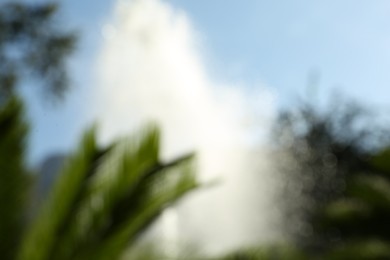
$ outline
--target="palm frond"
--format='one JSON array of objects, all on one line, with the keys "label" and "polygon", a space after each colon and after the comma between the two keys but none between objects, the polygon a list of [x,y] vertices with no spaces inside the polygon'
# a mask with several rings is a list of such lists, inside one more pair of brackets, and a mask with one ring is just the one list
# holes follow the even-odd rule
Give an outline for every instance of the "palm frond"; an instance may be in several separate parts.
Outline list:
[{"label": "palm frond", "polygon": [[19,259],[32,259],[36,260],[51,259],[115,259],[121,255],[127,247],[137,240],[140,235],[144,233],[165,209],[184,195],[198,186],[192,164],[193,158],[192,154],[184,156],[167,163],[160,163],[159,158],[159,151],[160,135],[157,127],[152,125],[143,129],[141,134],[115,142],[104,150],[97,149],[94,130],[89,131],[84,138],[81,146],[75,156],[70,159],[51,195],[42,213],[37,219],[30,231],[23,246]]},{"label": "palm frond", "polygon": [[25,259],[34,260],[47,259],[55,242],[58,238],[58,232],[61,226],[72,210],[72,206],[77,196],[81,191],[82,186],[88,174],[89,169],[97,152],[95,133],[95,129],[91,128],[85,135],[80,146],[74,156],[69,159],[49,197],[42,211],[38,216],[28,232],[20,250],[19,259]]},{"label": "palm frond", "polygon": [[188,157],[178,163],[164,168],[144,178],[140,183],[138,187],[128,198],[127,203],[131,206],[130,210],[126,213],[126,217],[117,225],[110,228],[104,238],[104,241],[96,252],[96,259],[116,259],[125,248],[139,237],[160,215],[165,209],[180,199],[186,194],[199,186],[196,180],[191,162],[192,157]]}]

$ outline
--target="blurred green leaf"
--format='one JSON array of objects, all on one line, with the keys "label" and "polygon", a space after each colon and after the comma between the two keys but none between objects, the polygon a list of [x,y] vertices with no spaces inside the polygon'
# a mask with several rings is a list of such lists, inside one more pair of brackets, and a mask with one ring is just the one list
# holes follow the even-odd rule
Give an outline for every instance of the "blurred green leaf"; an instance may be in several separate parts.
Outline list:
[{"label": "blurred green leaf", "polygon": [[140,236],[147,230],[166,208],[170,206],[190,191],[198,187],[193,166],[193,155],[187,155],[166,163],[159,162],[160,136],[157,127],[149,126],[142,129],[141,134],[116,142],[105,149],[98,149],[96,143],[95,128],[87,131],[77,151],[68,161],[51,193],[43,210],[33,223],[25,239],[18,259],[32,259],[36,260],[51,259],[116,259],[122,255],[128,247],[133,246]]},{"label": "blurred green leaf", "polygon": [[387,148],[376,154],[372,157],[371,161],[372,165],[378,169],[379,170],[385,172],[390,175],[390,148]]},{"label": "blurred green leaf", "polygon": [[333,249],[327,254],[325,259],[334,259],[347,260],[364,259],[368,260],[369,259],[390,259],[390,243],[378,240],[367,240],[365,241],[361,241],[351,242],[337,247]]}]

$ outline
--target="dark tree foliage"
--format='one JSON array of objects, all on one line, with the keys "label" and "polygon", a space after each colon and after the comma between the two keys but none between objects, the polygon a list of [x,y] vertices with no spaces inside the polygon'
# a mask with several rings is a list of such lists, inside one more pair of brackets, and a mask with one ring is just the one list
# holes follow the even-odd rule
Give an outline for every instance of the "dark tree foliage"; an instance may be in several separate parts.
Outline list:
[{"label": "dark tree foliage", "polygon": [[60,28],[55,20],[55,15],[57,8],[57,4],[30,4],[10,2],[11,3],[3,3],[0,7],[0,95],[2,99],[14,94],[17,86],[24,79],[29,79],[28,85],[33,85],[30,80],[34,78],[38,80],[37,83],[43,83],[44,89],[43,93],[49,94],[53,97],[60,98],[64,93],[68,86],[68,79],[66,71],[66,59],[74,48],[75,40],[75,35],[65,31]]},{"label": "dark tree foliage", "polygon": [[26,139],[28,130],[28,126],[23,116],[23,107],[21,101],[16,98],[10,98],[7,102],[0,110],[0,203],[1,210],[0,217],[0,251],[1,259],[14,259],[15,254],[26,219],[26,202],[30,178],[24,164],[24,156],[26,144]]},{"label": "dark tree foliage", "polygon": [[[293,181],[302,183],[301,197],[312,206],[301,209],[301,214],[310,227],[310,232],[302,236],[298,234],[298,245],[310,254],[327,258],[348,259],[373,259],[377,257],[390,257],[390,192],[390,173],[389,132],[375,123],[375,117],[365,109],[353,103],[347,103],[343,105],[331,106],[328,111],[321,111],[310,105],[305,104],[295,111],[281,112],[276,129],[277,136],[280,146],[300,165],[294,174]],[[292,174],[292,170],[288,166],[284,168],[287,174]]]},{"label": "dark tree foliage", "polygon": [[314,217],[313,223],[317,234],[326,234],[328,239],[326,246],[328,246],[326,254],[329,258],[346,259],[390,259],[390,227],[389,223],[390,217],[390,147],[387,143],[387,147],[370,155],[364,162],[366,164],[360,169],[356,169],[345,176],[345,186],[344,193],[337,198],[330,201],[321,209],[317,213]]}]

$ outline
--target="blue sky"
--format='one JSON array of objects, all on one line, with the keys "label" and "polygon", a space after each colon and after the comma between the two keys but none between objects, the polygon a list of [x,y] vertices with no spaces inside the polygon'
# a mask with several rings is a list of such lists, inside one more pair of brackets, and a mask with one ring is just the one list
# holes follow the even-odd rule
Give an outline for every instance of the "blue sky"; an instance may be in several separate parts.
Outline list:
[{"label": "blue sky", "polygon": [[[244,2],[229,0],[201,0],[193,1],[173,0],[166,1],[187,14],[199,36],[203,52],[207,58],[208,69],[212,75],[222,81],[244,81],[248,87],[260,83],[268,87],[275,95],[279,105],[290,105],[296,101],[297,96],[304,97],[307,93],[308,78],[311,71],[315,71],[320,76],[315,94],[321,103],[335,90],[369,105],[388,107],[390,92],[390,2],[383,0],[371,1],[355,0],[335,1],[284,0],[270,1],[249,0]],[[71,73],[74,80],[73,89],[63,104],[55,108],[43,105],[38,95],[25,91],[29,104],[29,113],[32,123],[30,153],[31,161],[39,161],[49,153],[69,150],[74,146],[83,129],[94,119],[87,109],[94,83],[93,67],[102,40],[101,29],[110,16],[115,1],[104,0],[62,1],[61,17],[69,27],[77,29],[81,37],[79,47],[71,62]]]}]

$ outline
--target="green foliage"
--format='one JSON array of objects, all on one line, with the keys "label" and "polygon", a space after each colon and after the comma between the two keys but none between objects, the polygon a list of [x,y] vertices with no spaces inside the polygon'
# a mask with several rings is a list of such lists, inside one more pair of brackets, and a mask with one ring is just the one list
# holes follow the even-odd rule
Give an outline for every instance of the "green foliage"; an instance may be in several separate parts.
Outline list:
[{"label": "green foliage", "polygon": [[347,179],[347,186],[345,195],[328,203],[324,209],[317,217],[317,225],[320,231],[327,232],[330,230],[337,230],[336,240],[331,245],[329,249],[331,255],[340,254],[344,256],[337,259],[356,259],[352,256],[359,256],[365,259],[377,259],[383,255],[390,256],[390,229],[388,223],[390,216],[390,179],[384,177],[373,170],[364,174],[358,174],[351,176]]},{"label": "green foliage", "polygon": [[389,162],[390,154],[390,148],[387,148],[383,150],[374,155],[371,160],[372,165],[377,169],[375,170],[381,171],[388,174],[390,173],[390,160]]},{"label": "green foliage", "polygon": [[25,209],[27,205],[26,201],[29,190],[30,178],[24,163],[24,157],[26,146],[26,139],[28,130],[28,126],[23,115],[23,106],[20,100],[15,97],[11,97],[0,109],[0,202],[1,209],[0,220],[0,249],[1,259],[13,259],[26,221],[26,214]]},{"label": "green foliage", "polygon": [[25,154],[28,129],[28,125],[24,118],[24,107],[17,96],[17,87],[27,78],[31,86],[35,84],[30,80],[34,78],[40,83],[44,83],[44,93],[51,97],[60,98],[68,86],[68,82],[66,70],[66,58],[74,48],[75,36],[61,29],[54,20],[56,9],[56,4],[37,4],[17,3],[11,2],[0,4],[0,149],[0,204],[1,208],[0,221],[0,259],[14,259],[25,227],[28,223],[29,215],[29,206],[27,200],[30,191],[29,189],[33,176],[26,171],[25,160]]},{"label": "green foliage", "polygon": [[363,241],[357,241],[351,242],[345,245],[339,246],[334,248],[323,257],[327,259],[344,260],[367,259],[390,259],[390,244],[379,240],[365,240]]},{"label": "green foliage", "polygon": [[305,219],[310,226],[312,231],[311,235],[299,237],[297,243],[309,256],[322,259],[387,259],[390,254],[390,228],[388,224],[390,219],[390,158],[388,133],[385,129],[375,126],[373,118],[367,111],[356,105],[347,105],[330,108],[329,112],[321,112],[310,106],[304,105],[299,111],[282,113],[278,127],[278,134],[289,134],[292,142],[284,147],[293,157],[300,167],[294,181],[310,180],[307,183],[303,182],[302,194],[313,204],[308,210],[303,210]]},{"label": "green foliage", "polygon": [[[52,246],[56,239],[58,234],[58,230],[72,211],[72,207],[78,194],[80,193],[83,183],[86,179],[88,171],[93,161],[92,160],[96,153],[96,148],[94,130],[89,130],[82,141],[79,149],[74,156],[70,158],[68,164],[56,185],[45,206],[42,213],[38,217],[28,233],[21,251],[21,259],[45,259],[48,255]],[[46,246],[40,247],[36,243],[41,243]]]},{"label": "green foliage", "polygon": [[123,139],[104,149],[97,149],[94,129],[89,130],[85,135],[76,153],[70,158],[41,213],[32,224],[20,251],[19,259],[116,259],[122,255],[126,248],[134,244],[163,211],[173,203],[198,186],[191,163],[192,155],[182,157],[168,163],[162,163],[159,159],[159,133],[156,127],[150,126],[142,130],[143,134],[127,139]]}]

